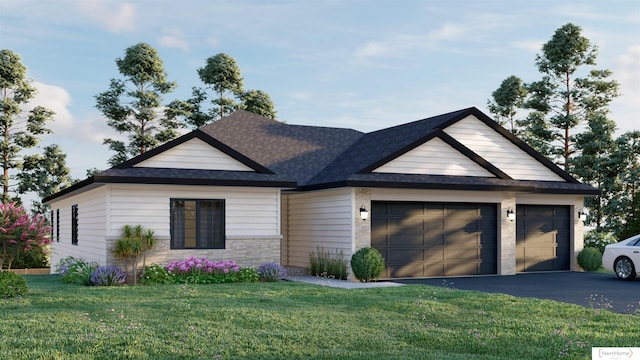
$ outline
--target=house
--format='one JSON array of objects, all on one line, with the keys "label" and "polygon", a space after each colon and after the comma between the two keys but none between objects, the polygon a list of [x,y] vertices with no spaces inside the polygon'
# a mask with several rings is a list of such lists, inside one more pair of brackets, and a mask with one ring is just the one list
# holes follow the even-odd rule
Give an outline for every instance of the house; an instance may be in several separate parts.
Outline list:
[{"label": "house", "polygon": [[347,129],[283,124],[242,110],[102,172],[44,199],[51,206],[55,234],[52,249],[52,265],[69,254],[102,264],[115,262],[109,250],[124,224],[140,224],[155,231],[159,241],[146,260],[160,263],[195,256],[218,260],[232,259],[243,266],[256,266],[272,260],[291,267],[309,267],[309,253],[318,247],[342,254],[347,261],[357,249],[370,246],[379,249],[386,261],[385,278],[500,274],[505,275],[531,271],[577,270],[576,257],[583,245],[583,225],[580,219],[584,197],[600,193],[596,188],[582,184],[475,108],[469,108],[369,133]]}]

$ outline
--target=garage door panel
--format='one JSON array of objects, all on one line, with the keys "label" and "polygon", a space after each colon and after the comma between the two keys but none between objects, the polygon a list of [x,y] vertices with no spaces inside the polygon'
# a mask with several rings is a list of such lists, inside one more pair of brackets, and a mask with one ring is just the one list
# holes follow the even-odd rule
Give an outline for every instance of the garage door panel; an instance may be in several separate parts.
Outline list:
[{"label": "garage door panel", "polygon": [[387,246],[395,248],[408,248],[423,247],[424,243],[423,234],[400,233],[402,234],[391,235],[388,242]]},{"label": "garage door panel", "polygon": [[537,205],[518,205],[517,209],[516,240],[516,271],[520,272],[533,271],[545,271],[570,270],[570,241],[571,227],[569,206]]},{"label": "garage door panel", "polygon": [[[385,274],[389,277],[419,277],[455,275],[493,274],[497,273],[497,212],[495,204],[414,203],[374,202],[372,206],[372,219],[381,218],[385,221],[372,221],[372,246],[382,250],[386,265]],[[397,216],[402,213],[403,219]]]},{"label": "garage door panel", "polygon": [[445,245],[460,246],[466,245],[469,246],[476,246],[480,245],[480,234],[474,232],[470,233],[465,231],[451,231],[445,235]]},{"label": "garage door panel", "polygon": [[388,250],[388,260],[390,263],[403,265],[409,263],[416,261],[424,261],[423,252],[421,251],[417,251],[410,249],[401,249],[393,248]]},{"label": "garage door panel", "polygon": [[464,261],[466,262],[471,261],[476,262],[480,257],[480,249],[474,248],[468,249],[470,248],[453,246],[449,246],[445,248],[445,260],[450,261]]}]

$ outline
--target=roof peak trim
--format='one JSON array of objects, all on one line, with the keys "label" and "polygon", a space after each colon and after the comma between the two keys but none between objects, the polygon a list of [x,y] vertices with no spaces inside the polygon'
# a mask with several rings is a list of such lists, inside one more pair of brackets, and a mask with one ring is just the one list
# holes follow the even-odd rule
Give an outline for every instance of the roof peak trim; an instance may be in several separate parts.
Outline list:
[{"label": "roof peak trim", "polygon": [[161,153],[173,148],[190,140],[194,139],[198,139],[204,142],[245,165],[258,173],[267,174],[274,174],[274,172],[249,158],[225,144],[207,134],[199,129],[197,129],[161,145],[113,167],[115,169],[121,169],[130,168]]}]

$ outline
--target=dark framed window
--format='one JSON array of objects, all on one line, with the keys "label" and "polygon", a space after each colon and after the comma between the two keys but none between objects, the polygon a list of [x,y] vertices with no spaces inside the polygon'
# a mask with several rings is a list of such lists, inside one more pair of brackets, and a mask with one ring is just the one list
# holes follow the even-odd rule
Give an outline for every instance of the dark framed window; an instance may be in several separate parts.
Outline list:
[{"label": "dark framed window", "polygon": [[78,245],[78,205],[72,205],[71,210],[71,235],[72,245]]},{"label": "dark framed window", "polygon": [[60,209],[56,209],[56,242],[60,242]]},{"label": "dark framed window", "polygon": [[50,238],[52,242],[54,239],[54,230],[55,224],[54,211],[52,210],[50,210]]},{"label": "dark framed window", "polygon": [[225,249],[225,201],[218,199],[171,199],[170,209],[171,213],[171,249]]}]

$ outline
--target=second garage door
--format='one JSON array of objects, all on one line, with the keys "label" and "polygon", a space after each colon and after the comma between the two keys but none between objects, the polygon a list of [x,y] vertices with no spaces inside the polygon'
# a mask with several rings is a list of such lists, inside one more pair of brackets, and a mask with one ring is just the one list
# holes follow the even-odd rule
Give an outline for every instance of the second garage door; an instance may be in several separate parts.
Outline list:
[{"label": "second garage door", "polygon": [[399,202],[372,202],[372,227],[371,244],[381,252],[385,260],[386,267],[383,277],[423,277],[492,274],[497,274],[497,206],[493,204]]},{"label": "second garage door", "polygon": [[537,271],[557,271],[570,269],[570,208],[566,206],[526,205],[517,205],[517,214],[516,271],[520,272]]}]

